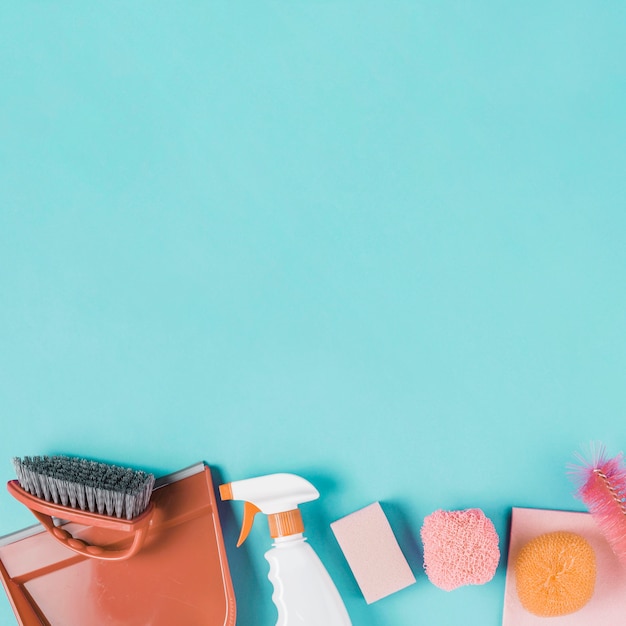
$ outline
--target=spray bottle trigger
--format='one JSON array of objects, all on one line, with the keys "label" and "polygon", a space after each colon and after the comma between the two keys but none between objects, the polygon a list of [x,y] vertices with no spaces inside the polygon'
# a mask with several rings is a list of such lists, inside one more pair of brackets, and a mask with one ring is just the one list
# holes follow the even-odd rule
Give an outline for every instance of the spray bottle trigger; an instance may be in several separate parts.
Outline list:
[{"label": "spray bottle trigger", "polygon": [[255,515],[261,511],[258,507],[251,503],[246,501],[244,504],[244,509],[242,527],[237,546],[240,547],[244,542],[248,536],[252,528]]}]

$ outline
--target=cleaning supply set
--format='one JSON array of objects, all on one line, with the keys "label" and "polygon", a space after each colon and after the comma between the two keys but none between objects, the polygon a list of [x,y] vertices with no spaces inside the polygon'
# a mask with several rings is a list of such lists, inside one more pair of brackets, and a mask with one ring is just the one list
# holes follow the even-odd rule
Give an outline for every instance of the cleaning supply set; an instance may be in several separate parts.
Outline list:
[{"label": "cleaning supply set", "polygon": [[[65,457],[27,457],[13,460],[18,478],[8,482],[8,491],[31,510],[42,525],[0,539],[0,577],[21,626],[108,624],[112,626],[169,626],[173,623],[203,626],[235,626],[235,600],[209,468],[203,463],[156,480],[150,473]],[[572,471],[579,496],[591,513],[572,513],[513,509],[502,626],[535,626],[535,619],[575,615],[572,625],[593,615],[612,615],[612,608],[626,593],[626,561],[626,468],[621,454],[609,459],[603,449]],[[335,584],[305,536],[300,506],[319,498],[319,492],[309,481],[295,474],[279,473],[232,481],[218,486],[221,500],[244,502],[239,547],[247,539],[257,513],[266,514],[273,545],[265,554],[274,591],[272,597],[278,613],[277,626],[351,626],[350,618]],[[466,585],[482,585],[493,579],[500,560],[499,539],[492,521],[479,508],[456,511],[437,510],[425,518],[420,532],[424,550],[423,570],[431,583],[447,592]],[[378,501],[329,524],[368,605],[417,582]],[[71,588],[81,601],[67,603],[65,589]],[[531,521],[538,516],[537,530],[530,532]],[[556,520],[541,528],[541,520]]]}]

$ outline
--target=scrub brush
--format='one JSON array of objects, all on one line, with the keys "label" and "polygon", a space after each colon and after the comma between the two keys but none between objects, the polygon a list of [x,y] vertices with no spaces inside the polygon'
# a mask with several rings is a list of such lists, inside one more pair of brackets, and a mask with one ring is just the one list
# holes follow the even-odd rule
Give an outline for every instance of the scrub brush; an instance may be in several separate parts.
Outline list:
[{"label": "scrub brush", "polygon": [[592,450],[591,460],[585,460],[582,456],[576,455],[583,465],[570,467],[571,473],[578,487],[575,495],[584,502],[603,535],[622,564],[626,567],[626,469],[623,452],[611,458],[607,456],[604,446],[600,446],[597,450]]},{"label": "scrub brush", "polygon": [[154,476],[145,472],[84,459],[65,456],[33,456],[35,457],[14,458],[13,462],[20,486],[29,493],[50,502],[83,510],[130,520],[136,517],[145,510],[148,504],[154,483]]},{"label": "scrub brush", "polygon": [[[25,457],[12,459],[18,480],[9,481],[7,486],[10,493],[29,508],[35,516],[57,540],[78,553],[102,559],[119,560],[132,556],[142,545],[153,511],[150,499],[155,480],[154,475],[146,472],[79,458],[58,455]],[[93,527],[115,530],[135,534],[130,549],[120,550],[91,545],[75,537],[53,521],[53,517]]]}]

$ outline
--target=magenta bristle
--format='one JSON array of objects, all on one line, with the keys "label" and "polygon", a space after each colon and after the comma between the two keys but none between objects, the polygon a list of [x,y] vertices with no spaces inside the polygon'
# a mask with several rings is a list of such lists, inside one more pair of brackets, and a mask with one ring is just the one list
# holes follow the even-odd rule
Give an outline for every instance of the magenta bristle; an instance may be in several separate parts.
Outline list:
[{"label": "magenta bristle", "polygon": [[626,566],[626,467],[622,453],[608,459],[605,452],[602,448],[594,452],[590,462],[583,461],[584,465],[576,467],[572,473],[578,485],[576,496],[583,501],[603,535],[621,562]]}]

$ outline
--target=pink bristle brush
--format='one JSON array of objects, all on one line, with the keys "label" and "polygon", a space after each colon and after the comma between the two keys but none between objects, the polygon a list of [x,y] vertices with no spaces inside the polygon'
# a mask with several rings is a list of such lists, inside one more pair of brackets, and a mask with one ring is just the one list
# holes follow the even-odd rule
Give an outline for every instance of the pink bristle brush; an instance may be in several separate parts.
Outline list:
[{"label": "pink bristle brush", "polygon": [[570,467],[570,472],[578,486],[575,496],[583,501],[603,535],[622,564],[626,567],[626,466],[624,462],[624,456],[622,452],[609,459],[603,446],[591,450],[591,460],[587,461],[581,455],[576,455],[583,465]]}]

